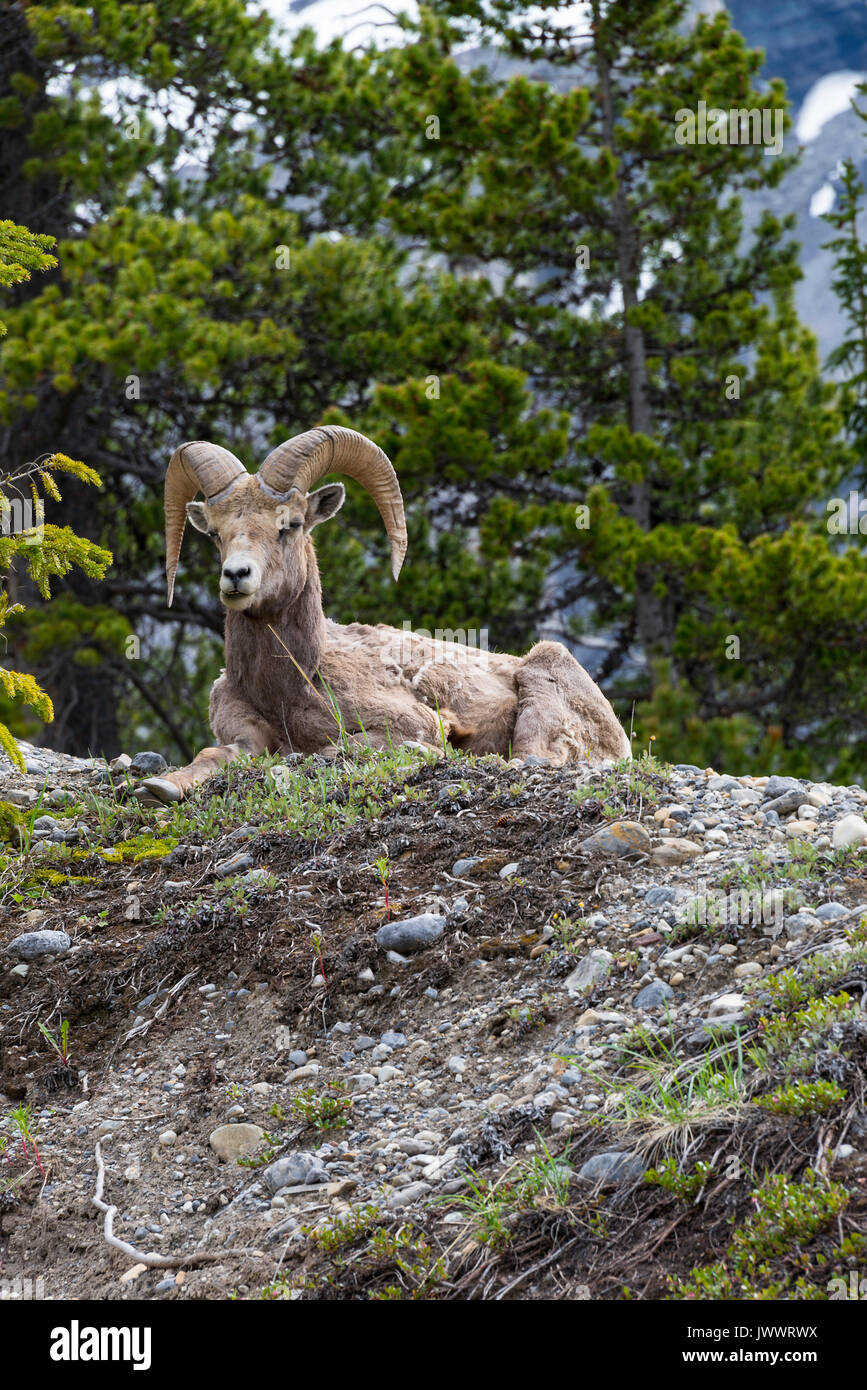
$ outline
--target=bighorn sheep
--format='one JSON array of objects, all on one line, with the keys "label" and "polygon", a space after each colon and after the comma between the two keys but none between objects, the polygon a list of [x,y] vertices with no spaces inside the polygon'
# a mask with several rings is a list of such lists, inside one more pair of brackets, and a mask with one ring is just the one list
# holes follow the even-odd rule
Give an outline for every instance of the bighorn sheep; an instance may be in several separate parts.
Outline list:
[{"label": "bighorn sheep", "polygon": [[165,482],[166,570],[170,605],[186,519],[220,545],[220,598],[226,610],[225,669],[210,693],[210,725],[220,745],[202,750],[188,767],[144,781],[136,791],[143,801],[173,802],[234,757],[271,751],[327,752],[349,736],[379,749],[410,741],[441,750],[442,740],[470,752],[544,756],[554,763],[629,757],[630,743],[605,696],[562,644],[539,642],[523,657],[497,654],[380,625],[336,624],[323,615],[318,567],[310,532],[342,507],[346,491],[339,482],[310,490],[325,475],[337,471],[364,485],[378,507],[390,541],[393,576],[397,579],[408,543],[399,483],[387,456],[370,439],[342,427],[326,426],[303,433],[274,449],[253,476],[229,450],[202,440],[183,444],[172,455]]}]

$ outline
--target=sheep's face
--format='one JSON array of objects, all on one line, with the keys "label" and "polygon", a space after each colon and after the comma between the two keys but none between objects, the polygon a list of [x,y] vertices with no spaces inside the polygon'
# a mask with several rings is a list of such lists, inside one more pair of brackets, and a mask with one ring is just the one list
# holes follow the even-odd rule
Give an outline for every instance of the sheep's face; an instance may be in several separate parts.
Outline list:
[{"label": "sheep's face", "polygon": [[312,548],[307,544],[312,527],[334,515],[344,503],[345,491],[341,484],[329,484],[306,496],[294,490],[285,502],[267,497],[255,476],[239,480],[224,499],[214,502],[189,502],[186,509],[188,520],[198,530],[209,536],[219,548],[221,564],[219,591],[222,604],[231,611],[246,611],[252,614],[277,602],[284,604],[296,599],[306,585]]}]

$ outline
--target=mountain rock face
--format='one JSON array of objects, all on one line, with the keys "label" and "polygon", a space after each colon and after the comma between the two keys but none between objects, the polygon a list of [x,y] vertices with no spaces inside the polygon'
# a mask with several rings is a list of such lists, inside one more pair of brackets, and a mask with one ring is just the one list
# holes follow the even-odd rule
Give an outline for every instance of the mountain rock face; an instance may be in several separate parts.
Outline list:
[{"label": "mountain rock face", "polygon": [[[765,50],[764,76],[784,78],[795,122],[785,141],[786,151],[799,143],[803,158],[776,189],[743,196],[747,231],[767,209],[779,216],[793,211],[797,219],[796,236],[802,246],[802,279],[796,294],[800,317],[816,334],[823,359],[840,341],[844,333],[837,302],[831,290],[831,255],[820,246],[834,234],[821,215],[833,206],[839,161],[851,157],[867,182],[867,143],[864,126],[847,105],[857,81],[867,77],[867,7],[859,0],[775,0],[761,5],[752,0],[731,0],[727,7],[749,46]],[[393,41],[399,36],[386,28],[363,28],[357,18],[347,18],[333,0],[294,0],[289,9],[289,24],[312,25],[323,42],[353,26],[352,43]],[[460,53],[458,63],[468,69],[484,63],[502,80],[527,69],[563,91],[582,82],[581,68],[553,68],[537,62],[531,68],[484,47]],[[693,14],[718,8],[714,0],[693,5]],[[285,21],[287,11],[274,0],[271,12]],[[576,23],[581,19],[580,7],[575,7]],[[861,234],[867,236],[867,214]]]},{"label": "mountain rock face", "polygon": [[796,107],[800,106],[813,84],[826,74],[847,69],[867,70],[867,9],[861,0],[774,0],[769,4],[756,4],[754,0],[728,0],[727,6],[735,26],[745,37],[751,46],[763,48],[766,56],[766,72],[784,77],[790,98]]}]

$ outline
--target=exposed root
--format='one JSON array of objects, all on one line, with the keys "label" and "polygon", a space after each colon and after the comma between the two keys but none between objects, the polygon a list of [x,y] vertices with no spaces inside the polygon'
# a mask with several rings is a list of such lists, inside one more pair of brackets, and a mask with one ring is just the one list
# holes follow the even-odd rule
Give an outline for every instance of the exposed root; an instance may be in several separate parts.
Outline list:
[{"label": "exposed root", "polygon": [[105,1166],[99,1141],[94,1148],[97,1165],[97,1181],[92,1202],[104,1215],[104,1237],[108,1244],[122,1252],[135,1262],[150,1268],[179,1268],[207,1262],[222,1261],[233,1255],[264,1258],[264,1252],[253,1248],[230,1247],[208,1252],[197,1251],[181,1255],[164,1255],[153,1252],[141,1252],[132,1245],[116,1236],[113,1231],[113,1222],[118,1207],[106,1203],[103,1198],[105,1178]]}]

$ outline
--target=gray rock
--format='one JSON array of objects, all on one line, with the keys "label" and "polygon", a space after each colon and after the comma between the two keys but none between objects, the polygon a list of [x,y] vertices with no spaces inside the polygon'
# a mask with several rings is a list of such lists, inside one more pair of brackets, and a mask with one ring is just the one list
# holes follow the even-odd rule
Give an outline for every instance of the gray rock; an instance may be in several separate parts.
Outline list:
[{"label": "gray rock", "polygon": [[585,1162],[579,1171],[578,1177],[603,1186],[612,1186],[632,1181],[642,1176],[645,1170],[645,1163],[639,1155],[624,1151],[609,1151],[594,1156]]},{"label": "gray rock", "polygon": [[788,938],[792,940],[799,940],[818,927],[815,915],[804,912],[799,912],[785,918],[784,929]]},{"label": "gray rock", "polygon": [[32,832],[33,836],[39,838],[51,836],[59,832],[62,835],[66,827],[52,817],[46,815],[37,817],[34,821],[32,827]]},{"label": "gray rock", "polygon": [[424,949],[438,940],[443,934],[446,919],[442,915],[426,913],[402,921],[384,924],[376,933],[377,942],[383,949],[403,953]]},{"label": "gray rock", "polygon": [[167,761],[158,753],[150,751],[143,751],[136,754],[132,759],[129,770],[131,774],[142,776],[158,776],[165,772],[168,767]]},{"label": "gray rock", "polygon": [[711,791],[715,792],[730,791],[740,788],[740,784],[737,779],[729,775],[721,775],[710,778],[707,784],[707,788]]},{"label": "gray rock", "polygon": [[3,799],[17,806],[28,806],[32,804],[35,799],[35,793],[28,789],[19,789],[13,788],[4,792]]},{"label": "gray rock", "polygon": [[306,1051],[295,1049],[288,1053],[288,1060],[296,1067],[302,1067],[306,1065],[308,1058]]},{"label": "gray rock", "polygon": [[582,959],[576,967],[564,980],[564,985],[570,995],[576,996],[586,992],[608,976],[615,957],[609,952],[601,948],[592,951]]},{"label": "gray rock", "polygon": [[431,1184],[423,1181],[418,1181],[411,1183],[392,1192],[387,1199],[387,1208],[392,1209],[399,1208],[410,1204],[420,1199],[431,1191]]},{"label": "gray rock", "polygon": [[254,859],[248,854],[242,851],[230,857],[217,863],[214,871],[217,877],[221,878],[230,876],[252,867]]},{"label": "gray rock", "polygon": [[284,1187],[325,1183],[329,1182],[329,1175],[324,1162],[314,1154],[303,1151],[295,1151],[278,1159],[263,1170],[262,1179],[272,1194]]},{"label": "gray rock", "polygon": [[809,792],[799,787],[795,788],[785,792],[780,796],[764,802],[762,808],[765,813],[776,812],[778,816],[792,815],[801,806],[809,803]]},{"label": "gray rock", "polygon": [[766,800],[773,800],[787,793],[801,790],[801,784],[796,778],[785,776],[772,775],[763,789]]},{"label": "gray rock", "polygon": [[71,940],[67,933],[62,931],[42,930],[22,934],[15,938],[7,947],[7,952],[21,960],[31,960],[43,955],[58,955],[66,953],[71,948]]},{"label": "gray rock", "polygon": [[665,904],[672,903],[677,900],[677,891],[673,888],[656,885],[652,885],[647,891],[644,896],[644,902],[649,905],[654,906],[661,906]]},{"label": "gray rock", "polygon": [[454,863],[451,872],[453,877],[464,877],[476,867],[484,861],[481,856],[460,859]]},{"label": "gray rock", "polygon": [[362,1072],[349,1077],[346,1083],[346,1088],[349,1093],[358,1093],[372,1090],[376,1084],[376,1077],[370,1073],[366,1072]]},{"label": "gray rock", "polygon": [[381,1036],[381,1042],[391,1048],[402,1048],[407,1046],[407,1038],[403,1033],[394,1031],[386,1031]]},{"label": "gray rock", "polygon": [[659,1007],[675,993],[672,987],[662,980],[655,980],[640,991],[633,1001],[633,1007],[646,1010]]},{"label": "gray rock", "polygon": [[814,915],[821,920],[825,921],[846,915],[848,910],[842,904],[834,902],[826,902],[817,907]]},{"label": "gray rock", "polygon": [[835,826],[832,835],[832,844],[834,848],[846,848],[867,842],[867,824],[861,816],[854,814],[845,815]]}]

